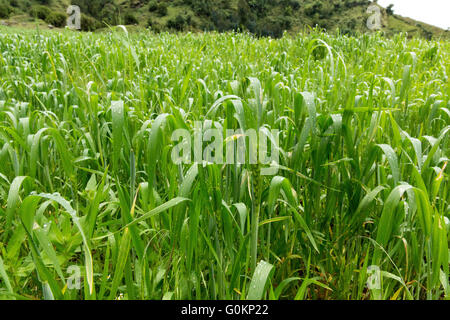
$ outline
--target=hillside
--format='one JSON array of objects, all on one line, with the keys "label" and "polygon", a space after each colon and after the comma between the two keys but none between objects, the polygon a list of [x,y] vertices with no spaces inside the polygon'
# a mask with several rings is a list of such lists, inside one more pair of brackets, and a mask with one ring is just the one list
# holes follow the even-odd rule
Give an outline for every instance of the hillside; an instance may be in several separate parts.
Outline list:
[{"label": "hillside", "polygon": [[[83,30],[90,31],[117,24],[134,25],[145,28],[151,27],[156,32],[168,30],[191,31],[216,30],[220,31],[235,30],[245,30],[261,36],[280,37],[284,31],[294,32],[317,26],[330,31],[340,29],[342,33],[351,34],[368,31],[366,24],[370,14],[366,12],[372,2],[367,0],[332,0],[328,1],[312,0],[0,0],[0,17],[2,25],[34,27],[37,23],[43,27],[50,25],[57,27],[64,27],[66,17],[65,10],[70,3],[79,5],[83,14],[82,24]],[[411,36],[430,38],[449,37],[450,32],[407,18],[396,15],[394,6],[393,11],[381,7],[382,19],[382,29],[388,36],[400,32],[407,32]]]}]

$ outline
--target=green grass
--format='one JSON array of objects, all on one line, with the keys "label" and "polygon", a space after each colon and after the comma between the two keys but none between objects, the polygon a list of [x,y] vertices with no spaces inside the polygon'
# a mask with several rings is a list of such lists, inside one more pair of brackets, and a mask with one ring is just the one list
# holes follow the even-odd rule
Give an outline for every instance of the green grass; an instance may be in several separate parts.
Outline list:
[{"label": "green grass", "polygon": [[[122,30],[97,34],[58,32],[19,31],[1,28],[0,41],[0,299],[428,299],[449,299],[449,186],[448,169],[450,118],[449,103],[450,43],[412,39],[399,35],[387,40],[378,34],[353,37],[334,36],[314,31],[307,35],[287,36],[277,40],[257,39],[245,34],[159,34],[145,33],[127,34]],[[195,121],[222,129],[280,129],[281,168],[276,176],[259,176],[262,165],[176,165],[170,159],[172,131],[183,128],[193,131]],[[69,289],[72,266],[81,267],[81,290]],[[380,287],[367,287],[373,265],[380,268]]]}]

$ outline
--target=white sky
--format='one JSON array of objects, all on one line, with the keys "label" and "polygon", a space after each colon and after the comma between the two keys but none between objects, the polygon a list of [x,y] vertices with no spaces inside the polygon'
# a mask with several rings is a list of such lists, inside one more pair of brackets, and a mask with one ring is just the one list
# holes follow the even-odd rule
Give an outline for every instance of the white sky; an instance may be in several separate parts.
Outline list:
[{"label": "white sky", "polygon": [[386,7],[390,4],[394,4],[393,10],[395,14],[397,14],[417,20],[446,29],[450,27],[450,0],[378,0],[378,2],[381,6]]}]

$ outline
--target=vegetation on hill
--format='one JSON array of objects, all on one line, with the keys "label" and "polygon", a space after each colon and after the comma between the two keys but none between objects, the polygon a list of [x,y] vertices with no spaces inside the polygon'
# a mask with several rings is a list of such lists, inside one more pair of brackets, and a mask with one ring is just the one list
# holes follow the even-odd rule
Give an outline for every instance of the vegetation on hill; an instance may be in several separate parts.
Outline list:
[{"label": "vegetation on hill", "polygon": [[[216,30],[221,31],[236,30],[247,31],[262,36],[280,37],[284,31],[298,31],[308,27],[318,26],[327,30],[334,30],[339,29],[342,33],[349,34],[360,32],[367,32],[366,22],[369,16],[367,9],[372,2],[367,0],[216,0],[0,0],[0,19],[10,18],[12,24],[22,22],[32,17],[57,27],[64,26],[65,10],[70,3],[79,5],[83,14],[82,23],[83,30],[93,30],[119,24],[132,25],[138,25],[145,28],[150,27],[156,32],[165,30],[186,31],[193,31]],[[389,35],[399,32],[407,32],[412,36],[416,35],[428,38],[444,36],[448,38],[449,33],[441,29],[412,20],[403,18],[394,14],[395,9],[390,6],[386,9],[382,8],[383,19],[383,30]]]}]

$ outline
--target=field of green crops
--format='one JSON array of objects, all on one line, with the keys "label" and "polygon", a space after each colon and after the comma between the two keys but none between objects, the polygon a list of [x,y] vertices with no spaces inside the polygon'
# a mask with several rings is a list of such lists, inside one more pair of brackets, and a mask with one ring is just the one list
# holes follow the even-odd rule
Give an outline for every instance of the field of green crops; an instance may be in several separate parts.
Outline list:
[{"label": "field of green crops", "polygon": [[[389,40],[378,34],[349,37],[316,32],[274,40],[242,34],[130,34],[122,29],[98,34],[0,30],[0,299],[429,299],[450,299],[449,272],[450,183],[448,169],[450,125],[450,42],[407,40],[402,34]],[[265,164],[174,163],[171,158],[173,130],[186,129],[193,133],[195,122],[206,128],[279,130],[278,145],[280,156],[277,175],[260,175]]]}]

